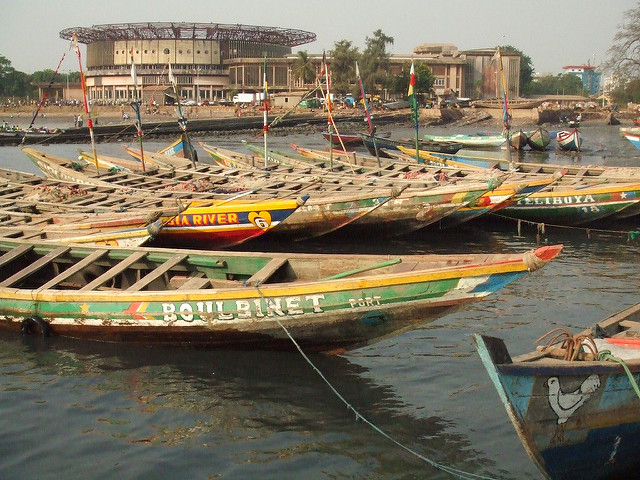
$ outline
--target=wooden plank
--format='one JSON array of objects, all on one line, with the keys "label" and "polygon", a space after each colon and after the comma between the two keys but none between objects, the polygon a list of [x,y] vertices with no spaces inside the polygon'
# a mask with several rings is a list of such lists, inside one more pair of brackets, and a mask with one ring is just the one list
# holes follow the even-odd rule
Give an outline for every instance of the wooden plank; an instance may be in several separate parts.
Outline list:
[{"label": "wooden plank", "polygon": [[18,282],[39,271],[56,258],[66,253],[71,249],[67,246],[63,246],[51,251],[26,267],[7,278],[4,281],[0,282],[0,287],[8,287]]},{"label": "wooden plank", "polygon": [[96,250],[86,257],[76,263],[40,287],[40,289],[48,289],[52,288],[97,261],[109,251],[105,249],[106,250]]},{"label": "wooden plank", "polygon": [[148,252],[139,250],[133,253],[123,260],[86,285],[79,289],[82,291],[93,290],[122,272],[128,268],[133,264],[146,256]]},{"label": "wooden plank", "polygon": [[15,259],[25,254],[33,249],[32,245],[23,244],[18,247],[11,250],[7,252],[0,257],[0,267],[5,265],[9,263]]},{"label": "wooden plank", "polygon": [[125,290],[130,291],[138,291],[140,290],[161,276],[188,257],[188,255],[184,254],[178,254],[169,259],[149,273],[132,285]]},{"label": "wooden plank", "polygon": [[179,286],[177,290],[197,290],[201,289],[210,284],[209,278],[202,276],[204,274],[200,273],[199,275],[190,278]]},{"label": "wooden plank", "polygon": [[277,257],[272,259],[263,267],[248,279],[245,283],[246,285],[257,286],[263,283],[269,279],[275,272],[288,262],[288,259],[283,257]]}]

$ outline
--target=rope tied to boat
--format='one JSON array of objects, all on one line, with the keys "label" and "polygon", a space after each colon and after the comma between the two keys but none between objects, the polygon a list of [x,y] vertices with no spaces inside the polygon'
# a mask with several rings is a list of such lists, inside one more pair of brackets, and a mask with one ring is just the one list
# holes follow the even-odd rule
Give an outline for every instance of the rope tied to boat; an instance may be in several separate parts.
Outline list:
[{"label": "rope tied to boat", "polygon": [[[463,480],[496,480],[495,478],[463,471],[436,461],[423,455],[398,441],[362,415],[340,393],[329,381],[319,369],[306,354],[277,316],[272,317],[296,348],[303,358],[318,375],[336,396],[338,399],[346,405],[347,409],[352,411],[355,415],[355,420],[364,422],[370,427],[385,438],[404,450],[429,464],[436,469],[441,470]],[[255,288],[260,297],[266,302],[268,301],[259,287],[259,285],[255,285]]]},{"label": "rope tied to boat", "polygon": [[[565,328],[560,327],[554,329],[537,339],[534,343],[538,343],[549,337],[548,341],[542,346],[538,348],[542,351],[549,351],[550,354],[558,357],[560,352],[563,360],[570,361],[582,360],[587,353],[586,350],[590,351],[594,358],[598,358],[598,350],[593,338],[590,334],[584,334],[574,335]],[[553,351],[550,349],[557,347]]]},{"label": "rope tied to boat", "polygon": [[633,375],[624,361],[620,358],[615,356],[608,350],[601,350],[597,357],[598,361],[612,361],[620,364],[625,371],[631,385],[640,400],[640,389]]},{"label": "rope tied to boat", "polygon": [[527,268],[528,271],[531,272],[539,269],[543,267],[547,262],[536,255],[535,250],[530,250],[525,252],[523,256],[523,262]]}]

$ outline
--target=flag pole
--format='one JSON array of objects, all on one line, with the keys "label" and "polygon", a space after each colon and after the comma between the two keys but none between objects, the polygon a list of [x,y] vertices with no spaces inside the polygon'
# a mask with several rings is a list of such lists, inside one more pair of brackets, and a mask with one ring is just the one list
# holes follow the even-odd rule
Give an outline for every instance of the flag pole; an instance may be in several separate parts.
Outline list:
[{"label": "flag pole", "polygon": [[264,55],[263,70],[263,95],[264,97],[262,101],[263,109],[263,126],[264,148],[264,152],[265,170],[268,166],[268,157],[267,136],[269,129],[268,119],[269,103],[268,93],[267,70],[267,55],[265,51]]},{"label": "flag pole", "polygon": [[506,81],[504,73],[502,58],[500,47],[498,47],[496,52],[501,78],[501,83],[503,94],[503,124],[504,130],[503,132],[506,138],[506,144],[508,164],[510,170],[513,169],[510,138],[510,117],[508,105],[508,99],[506,85]]},{"label": "flag pole", "polygon": [[86,81],[82,66],[81,53],[78,44],[77,36],[74,32],[73,38],[74,48],[78,58],[82,91],[83,97],[84,111],[87,117],[87,125],[89,130],[93,157],[98,177],[100,173],[99,169],[93,129],[93,124],[90,112],[90,110],[87,98],[86,85]]},{"label": "flag pole", "polygon": [[133,48],[130,49],[131,67],[131,75],[133,80],[134,90],[134,102],[131,103],[131,105],[134,110],[136,114],[137,121],[136,122],[136,127],[141,156],[142,171],[146,172],[145,163],[143,145],[143,140],[142,138],[143,134],[142,129],[141,116],[140,112],[141,102],[138,96],[138,86],[137,75],[134,60],[133,52]]},{"label": "flag pole", "polygon": [[419,114],[417,101],[415,89],[416,87],[416,79],[414,65],[412,60],[410,71],[410,76],[408,94],[408,100],[411,111],[411,118],[414,123],[415,134],[415,138],[416,160],[420,163],[422,163],[419,150]]},{"label": "flag pole", "polygon": [[376,131],[372,121],[367,102],[365,90],[364,85],[361,78],[359,68],[357,60],[355,63],[356,69],[356,76],[359,82],[364,109],[368,125],[367,129],[372,141],[378,164],[378,168],[382,168],[381,167],[380,157],[377,145],[375,135]]}]

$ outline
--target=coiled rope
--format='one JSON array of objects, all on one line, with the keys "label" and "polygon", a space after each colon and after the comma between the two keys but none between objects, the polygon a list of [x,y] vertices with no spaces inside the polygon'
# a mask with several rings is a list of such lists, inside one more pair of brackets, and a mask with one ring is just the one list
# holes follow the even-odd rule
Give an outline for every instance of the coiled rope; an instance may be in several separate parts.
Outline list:
[{"label": "coiled rope", "polygon": [[[495,480],[495,478],[473,473],[467,472],[436,461],[423,455],[398,441],[385,432],[379,427],[370,421],[361,414],[348,402],[315,365],[305,353],[284,325],[280,321],[278,317],[274,317],[275,320],[282,329],[304,359],[327,385],[340,401],[346,405],[347,409],[353,412],[357,421],[361,421],[365,423],[375,431],[402,449],[437,469],[448,473],[458,478],[466,480],[476,479],[485,480]],[[263,300],[267,300],[257,285],[256,290]]]}]

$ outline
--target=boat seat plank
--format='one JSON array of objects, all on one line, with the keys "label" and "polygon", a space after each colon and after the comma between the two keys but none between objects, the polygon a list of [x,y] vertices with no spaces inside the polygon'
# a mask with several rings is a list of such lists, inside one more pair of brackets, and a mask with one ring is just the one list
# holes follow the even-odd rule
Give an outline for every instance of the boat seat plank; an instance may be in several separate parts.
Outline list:
[{"label": "boat seat plank", "polygon": [[138,291],[148,285],[153,281],[162,276],[172,268],[184,260],[189,256],[185,254],[179,254],[172,257],[156,268],[143,277],[131,286],[127,288],[127,291]]},{"label": "boat seat plank", "polygon": [[73,275],[81,271],[92,264],[97,261],[109,251],[105,249],[103,250],[94,250],[92,253],[62,272],[58,275],[41,286],[40,289],[50,289],[61,283]]},{"label": "boat seat plank", "polygon": [[95,289],[110,279],[121,273],[133,264],[146,256],[148,252],[142,251],[136,251],[126,258],[81,288],[80,291],[86,291]]},{"label": "boat seat plank", "polygon": [[288,262],[287,258],[276,257],[272,259],[263,267],[251,276],[244,284],[252,286],[257,286],[267,281],[278,270]]},{"label": "boat seat plank", "polygon": [[8,287],[26,278],[44,267],[56,258],[66,253],[71,249],[67,246],[61,246],[38,259],[25,268],[17,272],[4,280],[0,283],[0,287]]},{"label": "boat seat plank", "polygon": [[34,248],[33,246],[24,244],[7,252],[0,257],[0,267],[5,265],[9,263],[15,259],[27,253]]}]

